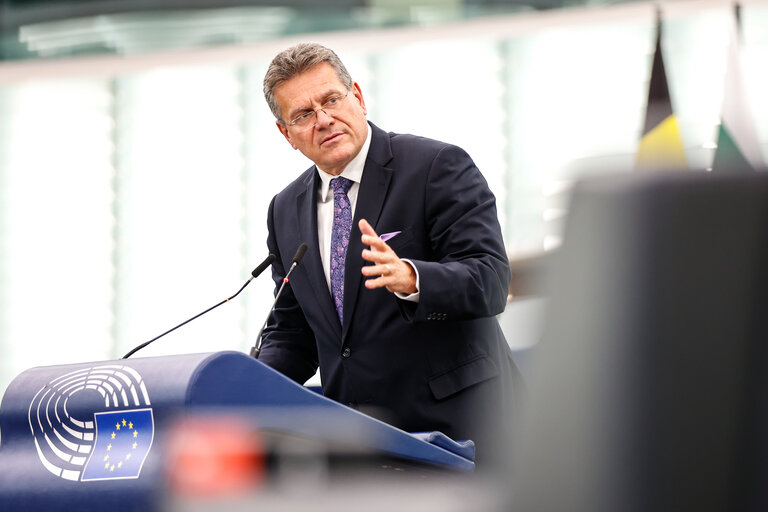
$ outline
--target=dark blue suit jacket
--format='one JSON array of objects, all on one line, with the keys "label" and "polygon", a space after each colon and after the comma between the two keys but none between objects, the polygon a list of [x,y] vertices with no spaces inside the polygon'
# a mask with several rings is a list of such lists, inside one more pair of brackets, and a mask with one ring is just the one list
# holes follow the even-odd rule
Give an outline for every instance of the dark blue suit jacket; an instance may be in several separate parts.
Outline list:
[{"label": "dark blue suit jacket", "polygon": [[[344,326],[340,326],[322,268],[317,239],[317,172],[314,165],[274,198],[268,212],[268,248],[277,256],[272,275],[278,287],[298,246],[304,241],[309,247],[275,308],[265,332],[260,360],[300,383],[313,376],[319,363],[324,395],[365,411],[408,431],[439,430],[455,439],[482,438],[488,411],[494,412],[493,425],[509,407],[518,374],[495,316],[504,310],[510,276],[493,194],[469,156],[458,147],[425,138],[384,132],[371,124],[372,139],[359,190],[345,270]],[[387,242],[399,257],[411,259],[420,275],[420,300],[417,304],[402,301],[385,289],[365,289],[360,269],[365,264],[357,221],[365,217],[379,234],[401,231]]]}]

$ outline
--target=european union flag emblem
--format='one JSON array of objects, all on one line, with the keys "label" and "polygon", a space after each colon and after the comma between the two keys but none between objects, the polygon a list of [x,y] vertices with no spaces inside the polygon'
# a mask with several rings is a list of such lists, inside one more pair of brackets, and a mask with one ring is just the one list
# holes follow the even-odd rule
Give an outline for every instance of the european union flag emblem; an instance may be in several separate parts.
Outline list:
[{"label": "european union flag emblem", "polygon": [[138,478],[153,441],[154,433],[154,426],[152,409],[140,409],[98,413],[94,415],[96,430],[96,438],[92,453],[82,473],[81,481]]}]

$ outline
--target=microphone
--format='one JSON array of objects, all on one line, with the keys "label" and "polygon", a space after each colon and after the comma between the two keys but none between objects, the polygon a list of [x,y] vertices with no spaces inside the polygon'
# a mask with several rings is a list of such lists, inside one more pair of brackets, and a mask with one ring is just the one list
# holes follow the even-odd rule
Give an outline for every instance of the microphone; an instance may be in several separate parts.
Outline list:
[{"label": "microphone", "polygon": [[251,356],[257,359],[261,349],[262,335],[271,314],[285,286],[285,284],[289,282],[289,276],[302,259],[307,250],[307,245],[303,242],[297,249],[292,261],[292,264],[282,281],[282,283],[277,293],[265,320],[260,330],[257,335],[256,341],[250,352]]},{"label": "microphone", "polygon": [[251,277],[243,286],[238,293],[254,278],[256,278],[268,267],[269,267],[276,258],[275,255],[270,253],[251,273]]},{"label": "microphone", "polygon": [[307,250],[307,245],[303,242],[297,249],[292,261],[292,266],[289,272],[293,270],[293,269],[300,261],[303,257]]},{"label": "microphone", "polygon": [[245,287],[255,278],[259,276],[267,267],[269,267],[276,258],[275,255],[270,253],[251,273],[251,276],[235,294],[178,325],[154,338],[136,347],[123,356],[122,359],[126,359],[139,350],[145,347],[160,338],[208,312],[233,299],[242,292]]}]

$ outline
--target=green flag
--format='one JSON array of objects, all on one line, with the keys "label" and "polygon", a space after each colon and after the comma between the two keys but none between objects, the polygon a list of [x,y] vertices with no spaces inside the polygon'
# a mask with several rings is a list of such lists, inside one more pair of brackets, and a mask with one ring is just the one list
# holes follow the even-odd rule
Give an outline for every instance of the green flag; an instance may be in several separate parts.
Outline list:
[{"label": "green flag", "polygon": [[755,123],[746,98],[740,60],[739,48],[738,5],[729,27],[729,41],[721,119],[721,123],[718,130],[717,145],[712,166],[713,171],[727,172],[750,171],[762,168],[764,164],[762,153],[758,139]]}]

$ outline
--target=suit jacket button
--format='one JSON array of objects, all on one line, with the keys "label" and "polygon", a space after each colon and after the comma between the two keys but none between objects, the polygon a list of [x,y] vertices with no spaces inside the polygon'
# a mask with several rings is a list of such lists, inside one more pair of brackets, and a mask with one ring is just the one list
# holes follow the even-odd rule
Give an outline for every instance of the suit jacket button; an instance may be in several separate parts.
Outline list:
[{"label": "suit jacket button", "polygon": [[351,350],[349,348],[345,348],[342,353],[342,356],[345,358],[349,358],[351,354]]}]

